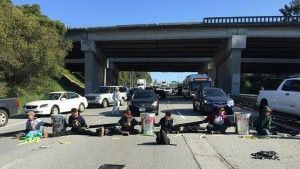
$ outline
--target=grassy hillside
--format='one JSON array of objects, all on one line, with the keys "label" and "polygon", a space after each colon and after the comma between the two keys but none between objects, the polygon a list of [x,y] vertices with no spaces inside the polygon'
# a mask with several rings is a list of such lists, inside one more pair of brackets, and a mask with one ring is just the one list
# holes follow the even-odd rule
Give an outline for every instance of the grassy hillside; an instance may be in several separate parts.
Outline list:
[{"label": "grassy hillside", "polygon": [[21,91],[21,95],[19,97],[21,104],[22,105],[26,104],[25,103],[33,101],[37,99],[40,99],[45,93],[59,91],[73,91],[78,93],[82,95],[84,95],[84,82],[83,82],[75,76],[69,71],[63,68],[61,68],[60,73],[52,78],[48,78],[41,87],[36,87],[33,91],[23,90]]}]

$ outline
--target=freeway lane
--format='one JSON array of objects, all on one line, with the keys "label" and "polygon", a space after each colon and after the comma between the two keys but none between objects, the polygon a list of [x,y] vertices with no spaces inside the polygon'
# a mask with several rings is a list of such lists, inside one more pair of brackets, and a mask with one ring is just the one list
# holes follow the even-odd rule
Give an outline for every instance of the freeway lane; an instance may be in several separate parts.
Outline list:
[{"label": "freeway lane", "polygon": [[[167,168],[176,169],[205,168],[264,168],[268,167],[275,168],[297,168],[300,164],[299,157],[300,139],[264,139],[248,140],[242,139],[235,135],[231,134],[234,128],[229,128],[229,135],[207,135],[203,133],[195,133],[177,134],[169,135],[172,144],[176,144],[176,146],[154,145],[155,137],[138,135],[134,136],[106,136],[102,137],[80,136],[66,136],[58,138],[47,138],[38,143],[22,144],[17,142],[17,140],[10,137],[0,137],[0,168],[42,168],[46,169],[51,168],[94,168],[96,169],[105,164],[117,164],[124,165],[128,168],[138,169],[143,168]],[[161,111],[169,110],[173,113],[173,117],[176,123],[182,123],[204,119],[197,113],[192,111],[192,105],[191,101],[174,97],[161,101],[160,108]],[[112,117],[108,115],[112,108],[111,107],[103,109],[88,109],[82,114],[86,120],[88,124],[96,124],[116,122],[120,117]],[[250,158],[250,153],[265,149],[268,150],[276,150],[280,155],[281,161],[270,161],[254,160]],[[20,118],[18,119],[11,119],[8,126],[0,129],[0,134],[24,129],[25,124],[21,124],[27,119]],[[50,117],[42,117],[43,120],[50,122]],[[163,116],[162,112],[156,120],[158,120]],[[42,146],[50,146],[44,149],[40,148]],[[51,127],[46,129],[51,131]],[[68,144],[60,144],[64,142]]]}]

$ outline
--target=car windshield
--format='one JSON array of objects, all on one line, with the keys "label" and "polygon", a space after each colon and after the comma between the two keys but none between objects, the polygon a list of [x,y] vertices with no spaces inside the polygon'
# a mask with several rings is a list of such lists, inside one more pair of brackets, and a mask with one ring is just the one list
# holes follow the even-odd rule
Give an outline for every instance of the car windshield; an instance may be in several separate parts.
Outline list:
[{"label": "car windshield", "polygon": [[195,81],[191,82],[191,90],[194,91],[198,90],[199,88],[210,87],[211,86],[211,82],[209,81]]},{"label": "car windshield", "polygon": [[45,94],[42,98],[42,100],[58,100],[60,98],[61,94],[62,93],[47,93],[49,94]]},{"label": "car windshield", "polygon": [[221,89],[207,89],[203,90],[203,96],[208,97],[222,97],[226,96],[225,92]]},{"label": "car windshield", "polygon": [[99,87],[95,89],[93,93],[108,93],[109,92],[109,88],[107,87]]},{"label": "car windshield", "polygon": [[150,99],[148,98],[154,98],[155,96],[156,95],[152,92],[144,91],[146,92],[135,92],[133,96],[133,99],[148,99],[146,98]]}]

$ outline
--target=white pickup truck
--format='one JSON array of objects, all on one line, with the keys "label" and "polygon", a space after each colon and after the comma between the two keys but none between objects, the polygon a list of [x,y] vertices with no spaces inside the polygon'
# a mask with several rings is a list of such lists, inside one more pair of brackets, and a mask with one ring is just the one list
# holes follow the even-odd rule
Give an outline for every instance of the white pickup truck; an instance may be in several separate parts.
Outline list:
[{"label": "white pickup truck", "polygon": [[261,90],[257,98],[257,105],[261,108],[265,105],[269,106],[272,109],[276,111],[295,115],[300,116],[300,78],[290,78],[285,80],[280,84],[280,85],[277,90]]}]

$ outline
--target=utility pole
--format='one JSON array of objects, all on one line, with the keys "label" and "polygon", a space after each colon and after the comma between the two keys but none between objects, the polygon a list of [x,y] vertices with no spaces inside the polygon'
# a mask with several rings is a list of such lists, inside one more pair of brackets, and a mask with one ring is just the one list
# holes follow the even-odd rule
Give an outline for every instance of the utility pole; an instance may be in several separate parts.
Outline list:
[{"label": "utility pole", "polygon": [[132,79],[133,81],[132,73],[132,69],[130,72],[130,87],[133,87],[133,82]]}]

